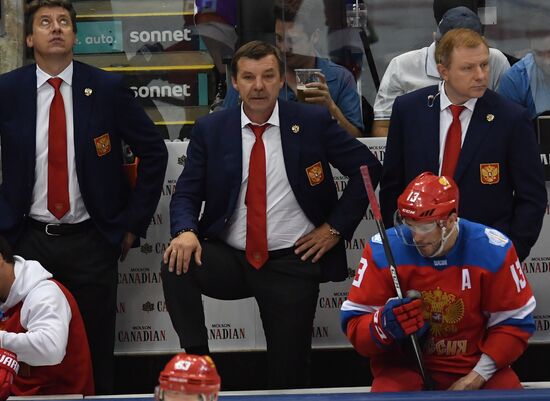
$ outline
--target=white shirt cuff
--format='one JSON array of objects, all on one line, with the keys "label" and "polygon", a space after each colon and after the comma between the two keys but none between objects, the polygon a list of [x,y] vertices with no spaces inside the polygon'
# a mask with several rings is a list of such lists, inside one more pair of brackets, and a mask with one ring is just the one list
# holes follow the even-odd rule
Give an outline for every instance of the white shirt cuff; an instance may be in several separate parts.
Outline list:
[{"label": "white shirt cuff", "polygon": [[473,369],[477,373],[482,376],[485,381],[488,381],[494,374],[497,370],[496,364],[492,358],[486,354],[482,354],[481,358]]}]

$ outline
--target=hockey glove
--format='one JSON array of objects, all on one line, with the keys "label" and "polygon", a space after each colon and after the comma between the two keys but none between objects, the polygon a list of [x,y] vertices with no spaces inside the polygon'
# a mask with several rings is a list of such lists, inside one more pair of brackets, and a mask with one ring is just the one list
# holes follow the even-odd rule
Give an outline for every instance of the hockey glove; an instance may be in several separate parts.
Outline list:
[{"label": "hockey glove", "polygon": [[13,382],[14,378],[18,371],[19,365],[17,360],[17,356],[13,353],[5,349],[0,348],[0,401],[4,401],[10,396],[11,392],[11,386]]},{"label": "hockey glove", "polygon": [[395,341],[401,342],[415,332],[419,337],[423,335],[428,328],[428,323],[424,321],[422,310],[422,299],[407,298],[402,299],[394,298],[390,298],[384,306],[374,313],[370,328],[371,336],[380,347],[384,347],[389,345]]}]

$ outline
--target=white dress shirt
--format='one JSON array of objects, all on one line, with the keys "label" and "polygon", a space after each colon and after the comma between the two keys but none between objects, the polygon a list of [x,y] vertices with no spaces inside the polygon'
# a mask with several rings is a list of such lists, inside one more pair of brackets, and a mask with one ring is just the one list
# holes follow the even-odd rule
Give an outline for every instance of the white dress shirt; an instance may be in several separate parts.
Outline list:
[{"label": "white dress shirt", "polygon": [[89,219],[90,217],[84,205],[76,173],[74,138],[73,109],[72,88],[73,62],[57,76],[63,80],[60,89],[63,98],[66,118],[68,174],[69,182],[69,192],[70,210],[59,220],[48,210],[47,203],[48,173],[48,134],[50,106],[54,96],[55,90],[47,81],[52,77],[37,66],[36,70],[37,80],[37,104],[36,127],[36,148],[35,181],[32,196],[32,202],[29,215],[33,219],[49,223],[77,223]]},{"label": "white dress shirt", "polygon": [[[265,149],[266,157],[267,233],[268,245],[268,250],[274,250],[292,247],[298,239],[315,228],[301,209],[291,188],[286,172],[281,141],[278,102],[271,116],[266,123],[269,124],[262,137]],[[223,240],[229,245],[237,249],[244,250],[246,243],[246,225],[247,209],[245,203],[245,198],[247,189],[250,154],[255,141],[255,136],[248,124],[253,124],[245,113],[241,104],[242,156],[242,178],[240,191],[235,210],[222,236]]]},{"label": "white dress shirt", "polygon": [[[452,113],[449,106],[453,104],[446,95],[444,88],[444,82],[442,81],[439,85],[440,109],[440,113],[439,146],[440,144],[439,153],[439,175],[441,175],[442,164],[445,147],[445,143],[448,131],[453,119]],[[465,136],[467,132],[475,106],[478,98],[471,98],[462,105],[466,107],[462,112],[459,117],[461,124],[462,135],[461,138],[461,147],[464,142]]]}]

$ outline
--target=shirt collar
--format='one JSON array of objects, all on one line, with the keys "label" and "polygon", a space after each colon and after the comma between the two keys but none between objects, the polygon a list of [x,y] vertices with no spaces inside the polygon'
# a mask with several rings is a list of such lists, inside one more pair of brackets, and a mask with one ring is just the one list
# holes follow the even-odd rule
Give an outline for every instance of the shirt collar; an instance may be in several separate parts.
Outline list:
[{"label": "shirt collar", "polygon": [[[440,110],[442,111],[447,108],[452,104],[453,104],[449,99],[445,92],[444,88],[445,82],[443,81],[439,83],[440,106]],[[476,98],[471,98],[462,105],[466,108],[472,112],[474,111],[475,105],[478,99]]]},{"label": "shirt collar", "polygon": [[437,69],[437,64],[435,58],[435,52],[436,44],[437,43],[433,42],[432,43],[427,49],[426,60],[426,73],[427,75],[435,78],[440,79],[440,75],[438,70]]},{"label": "shirt collar", "polygon": [[[64,82],[70,86],[72,86],[73,68],[73,62],[71,62],[61,73],[56,76],[61,78]],[[37,87],[39,88],[46,83],[49,79],[54,77],[44,71],[36,64]]]},{"label": "shirt collar", "polygon": [[[278,100],[275,105],[272,113],[269,119],[263,124],[261,125],[267,124],[265,123],[275,126],[280,126],[279,118],[278,105]],[[259,125],[257,124],[252,122],[248,117],[244,111],[244,101],[241,105],[241,128],[243,128],[249,124],[255,125]]]}]

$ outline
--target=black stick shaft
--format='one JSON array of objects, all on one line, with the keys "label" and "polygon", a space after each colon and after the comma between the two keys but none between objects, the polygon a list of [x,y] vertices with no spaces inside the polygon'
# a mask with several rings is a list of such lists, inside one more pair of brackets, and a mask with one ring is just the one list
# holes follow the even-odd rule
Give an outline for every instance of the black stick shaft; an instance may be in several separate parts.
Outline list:
[{"label": "black stick shaft", "polygon": [[[397,295],[400,299],[404,298],[402,292],[397,273],[395,261],[382,219],[379,205],[377,201],[367,165],[362,165],[360,169],[371,207],[382,242],[385,254],[389,264],[389,268]],[[431,380],[428,376],[424,366],[421,350],[416,333],[410,336],[417,363],[425,385],[428,389],[432,388]]]}]

